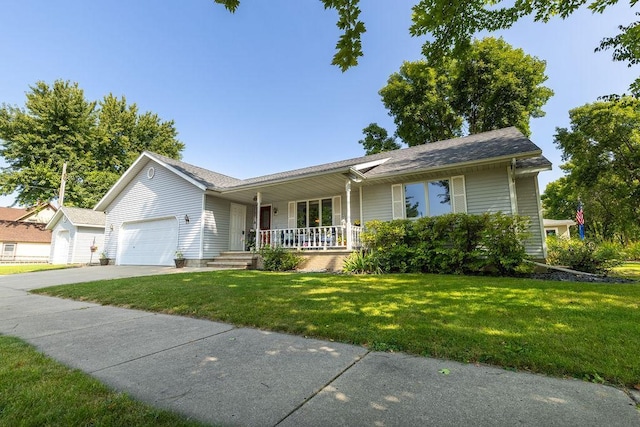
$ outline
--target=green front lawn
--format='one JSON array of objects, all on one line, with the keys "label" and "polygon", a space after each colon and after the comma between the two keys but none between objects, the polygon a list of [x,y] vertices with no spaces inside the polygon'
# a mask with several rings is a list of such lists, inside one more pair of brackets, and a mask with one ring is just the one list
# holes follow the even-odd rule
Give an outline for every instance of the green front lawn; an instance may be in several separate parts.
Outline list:
[{"label": "green front lawn", "polygon": [[611,274],[615,276],[630,278],[636,280],[640,280],[640,262],[626,262],[620,266],[613,269]]},{"label": "green front lawn", "polygon": [[26,264],[4,265],[0,265],[0,276],[4,275],[24,273],[30,272],[59,269],[70,268],[66,265],[60,265],[44,264],[38,263],[40,264]]},{"label": "green front lawn", "polygon": [[79,371],[70,369],[48,358],[18,339],[0,335],[0,426],[186,426],[198,426],[202,425],[166,411],[159,410],[135,401],[126,395],[112,391],[98,381]]},{"label": "green front lawn", "polygon": [[36,292],[164,313],[183,315],[367,346],[371,349],[397,351],[467,362],[480,362],[516,369],[597,381],[601,379],[617,385],[632,386],[640,384],[640,284],[598,284],[551,282],[528,279],[432,275],[382,275],[363,276],[225,271],[191,273],[115,280],[42,289]]}]

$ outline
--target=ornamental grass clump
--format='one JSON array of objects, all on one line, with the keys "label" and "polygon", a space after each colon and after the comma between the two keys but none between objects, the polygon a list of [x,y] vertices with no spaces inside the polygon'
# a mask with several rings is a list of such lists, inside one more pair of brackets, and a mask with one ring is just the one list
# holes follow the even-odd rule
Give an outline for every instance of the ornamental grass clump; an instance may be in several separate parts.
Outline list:
[{"label": "ornamental grass clump", "polygon": [[364,251],[352,252],[343,262],[343,271],[347,273],[358,274],[381,274],[382,270],[376,257],[372,253]]}]

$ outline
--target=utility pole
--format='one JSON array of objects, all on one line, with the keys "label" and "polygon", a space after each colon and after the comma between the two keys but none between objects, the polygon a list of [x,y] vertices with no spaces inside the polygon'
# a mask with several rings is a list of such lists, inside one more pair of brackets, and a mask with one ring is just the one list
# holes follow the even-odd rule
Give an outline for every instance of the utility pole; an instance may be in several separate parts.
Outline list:
[{"label": "utility pole", "polygon": [[65,189],[67,176],[66,175],[66,171],[67,165],[66,161],[63,165],[63,168],[61,178],[61,183],[59,193],[59,198],[58,203],[59,201],[59,207],[63,207]]}]

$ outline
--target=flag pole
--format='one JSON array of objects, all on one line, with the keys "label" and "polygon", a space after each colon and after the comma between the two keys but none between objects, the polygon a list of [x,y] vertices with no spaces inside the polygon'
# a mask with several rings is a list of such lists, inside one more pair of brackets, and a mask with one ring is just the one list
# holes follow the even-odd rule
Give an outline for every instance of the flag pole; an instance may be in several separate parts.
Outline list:
[{"label": "flag pole", "polygon": [[576,221],[578,224],[579,235],[582,241],[585,237],[584,222],[584,217],[583,206],[582,202],[580,198],[578,198],[578,204],[576,214]]}]

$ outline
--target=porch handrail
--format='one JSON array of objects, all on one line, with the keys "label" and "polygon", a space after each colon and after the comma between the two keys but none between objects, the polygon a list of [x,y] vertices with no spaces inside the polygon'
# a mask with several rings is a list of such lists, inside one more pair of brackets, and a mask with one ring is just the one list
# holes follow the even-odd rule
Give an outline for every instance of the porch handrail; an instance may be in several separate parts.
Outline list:
[{"label": "porch handrail", "polygon": [[361,247],[360,241],[361,227],[355,226],[351,226],[351,236],[348,237],[347,228],[343,226],[322,226],[321,227],[289,228],[260,230],[259,237],[258,248],[269,245],[292,249],[304,250],[309,249],[346,249],[348,246],[347,238],[350,237],[352,248]]}]

